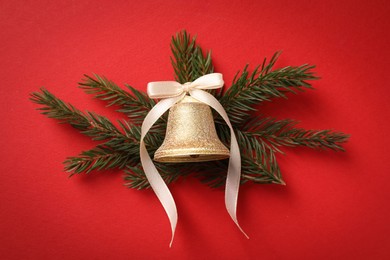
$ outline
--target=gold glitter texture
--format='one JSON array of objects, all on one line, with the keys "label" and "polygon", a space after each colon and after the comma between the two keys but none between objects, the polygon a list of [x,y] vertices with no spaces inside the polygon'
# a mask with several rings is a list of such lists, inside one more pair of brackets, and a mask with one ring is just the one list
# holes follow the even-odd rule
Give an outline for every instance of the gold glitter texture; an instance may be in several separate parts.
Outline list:
[{"label": "gold glitter texture", "polygon": [[189,96],[185,96],[181,101],[176,104],[170,109],[168,119],[166,135],[163,143],[159,149],[155,152],[154,160],[160,162],[180,163],[181,162],[198,162],[225,159],[229,157],[229,150],[222,144],[217,135],[211,110],[209,106]]}]

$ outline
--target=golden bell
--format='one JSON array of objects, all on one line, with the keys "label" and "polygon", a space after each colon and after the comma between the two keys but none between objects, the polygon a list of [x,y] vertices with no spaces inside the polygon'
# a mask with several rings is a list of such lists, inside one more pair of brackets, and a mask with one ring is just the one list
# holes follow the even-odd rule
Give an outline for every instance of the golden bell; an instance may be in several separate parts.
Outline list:
[{"label": "golden bell", "polygon": [[181,101],[176,104],[170,109],[168,118],[166,135],[162,145],[155,153],[154,160],[160,162],[178,163],[183,162],[198,162],[225,159],[229,157],[229,151],[218,138],[215,127],[211,110],[209,106],[189,96],[185,96]]}]

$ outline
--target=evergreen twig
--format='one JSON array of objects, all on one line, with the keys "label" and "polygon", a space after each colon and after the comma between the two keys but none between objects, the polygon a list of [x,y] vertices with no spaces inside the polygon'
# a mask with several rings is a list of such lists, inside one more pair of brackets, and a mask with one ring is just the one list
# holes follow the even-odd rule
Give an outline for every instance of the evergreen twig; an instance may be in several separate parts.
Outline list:
[{"label": "evergreen twig", "polygon": [[293,147],[300,146],[304,146],[312,148],[329,149],[336,151],[344,151],[342,144],[348,141],[349,135],[340,132],[336,132],[329,130],[308,130],[295,127],[299,123],[291,119],[277,120],[273,118],[262,118],[258,116],[250,120],[248,120],[242,130],[245,135],[259,139],[270,144],[274,151],[281,152],[278,147],[283,146],[288,146]]},{"label": "evergreen twig", "polygon": [[[37,109],[43,111],[42,113],[50,118],[54,118],[60,121],[60,123],[67,123],[79,130],[83,134],[92,137],[93,140],[106,141],[106,142],[90,150],[82,152],[79,156],[69,157],[64,161],[64,167],[67,172],[76,173],[88,173],[93,170],[98,170],[116,168],[122,168],[128,164],[133,165],[139,162],[139,153],[140,127],[132,125],[127,122],[118,121],[121,131],[107,118],[90,112],[84,113],[79,110],[70,104],[67,104],[55,96],[44,88],[41,88],[41,92],[35,92],[31,94],[31,100],[36,103],[43,106]],[[145,142],[152,154],[162,143],[162,137],[160,133],[152,128],[150,132],[145,138]]]},{"label": "evergreen twig", "polygon": [[70,173],[71,176],[75,174],[84,173],[89,173],[94,170],[98,170],[118,168],[121,169],[125,167],[125,166],[134,162],[134,158],[131,153],[127,153],[120,151],[113,150],[113,149],[102,145],[98,145],[98,146],[92,149],[87,151],[83,151],[80,155],[73,157],[68,157],[64,162],[64,167],[65,171]]},{"label": "evergreen twig", "polygon": [[246,65],[241,73],[237,73],[230,88],[226,92],[219,100],[227,112],[233,124],[239,126],[251,117],[252,112],[257,110],[256,106],[264,101],[269,101],[273,98],[281,97],[286,98],[286,92],[296,93],[296,91],[301,91],[305,88],[312,88],[311,84],[307,81],[319,79],[314,74],[312,70],[315,66],[306,64],[295,67],[290,66],[278,69],[272,70],[281,52],[276,52],[268,63],[265,58],[261,66],[257,66],[251,74],[248,70],[248,65]]},{"label": "evergreen twig", "polygon": [[107,79],[96,74],[95,73],[93,77],[84,74],[85,77],[79,85],[86,93],[95,95],[95,99],[96,98],[103,100],[109,103],[108,106],[115,105],[121,107],[117,111],[124,113],[131,119],[133,123],[137,125],[141,125],[144,118],[151,108],[155,105],[155,101],[151,99],[144,93],[137,90],[129,85],[125,84],[126,87],[130,90],[133,95],[123,90],[119,87],[113,82]]},{"label": "evergreen twig", "polygon": [[[257,139],[236,128],[235,133],[240,147],[242,164],[241,166],[242,178],[242,182],[251,181],[258,183],[267,183],[284,184],[275,156],[274,151],[270,145],[269,145],[261,139]],[[211,170],[206,173],[208,178],[204,178],[204,182],[208,183],[213,187],[219,186],[223,184],[226,178],[227,162],[210,162],[216,166],[204,167]],[[217,125],[217,130],[222,142],[227,146],[229,146],[230,138],[230,131],[228,127],[223,125]]]},{"label": "evergreen twig", "polygon": [[[195,164],[191,163],[185,164],[187,165],[182,164],[164,163],[154,162],[156,167],[163,179],[167,184],[171,183],[177,180],[178,178],[186,176],[194,172],[196,168]],[[150,185],[140,164],[135,166],[127,166],[127,169],[125,169],[125,176],[124,174],[125,186],[130,188],[141,189],[150,188]]]},{"label": "evergreen twig", "polygon": [[44,88],[41,88],[41,92],[35,92],[31,94],[30,100],[43,106],[37,109],[42,111],[41,113],[47,116],[47,117],[57,119],[61,123],[67,123],[79,130],[83,134],[92,137],[93,140],[106,140],[115,137],[134,142],[136,139],[132,135],[125,136],[112,124],[110,120],[105,117],[92,112],[83,113],[72,105],[71,104],[67,104]]},{"label": "evergreen twig", "polygon": [[[211,51],[206,52],[205,56],[200,46],[196,42],[196,36],[192,37],[185,30],[173,36],[171,42],[171,49],[173,57],[171,57],[171,63],[174,69],[176,81],[183,83],[190,82],[195,80],[201,76],[214,72],[214,68],[212,62],[211,55]],[[208,90],[208,92],[219,98],[223,92],[220,88],[216,90]]]}]

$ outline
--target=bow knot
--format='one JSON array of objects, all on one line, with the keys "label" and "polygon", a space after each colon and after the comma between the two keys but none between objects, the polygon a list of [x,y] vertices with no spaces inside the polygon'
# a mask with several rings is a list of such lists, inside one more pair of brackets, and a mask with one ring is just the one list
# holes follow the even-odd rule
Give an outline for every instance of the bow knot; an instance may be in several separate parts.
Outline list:
[{"label": "bow knot", "polygon": [[185,93],[189,93],[189,91],[190,91],[192,87],[191,82],[187,82],[183,84],[182,83],[182,88]]}]

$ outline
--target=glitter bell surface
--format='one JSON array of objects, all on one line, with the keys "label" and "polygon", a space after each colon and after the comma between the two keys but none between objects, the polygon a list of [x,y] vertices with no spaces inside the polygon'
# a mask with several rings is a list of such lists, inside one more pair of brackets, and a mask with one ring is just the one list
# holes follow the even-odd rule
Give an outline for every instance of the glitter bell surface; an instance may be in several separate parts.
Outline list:
[{"label": "glitter bell surface", "polygon": [[209,106],[189,96],[185,96],[181,101],[176,104],[170,109],[168,119],[166,135],[163,143],[159,149],[155,152],[154,160],[160,162],[178,163],[183,162],[196,162],[218,160],[229,158],[229,150],[222,144],[217,135],[211,110]]}]

